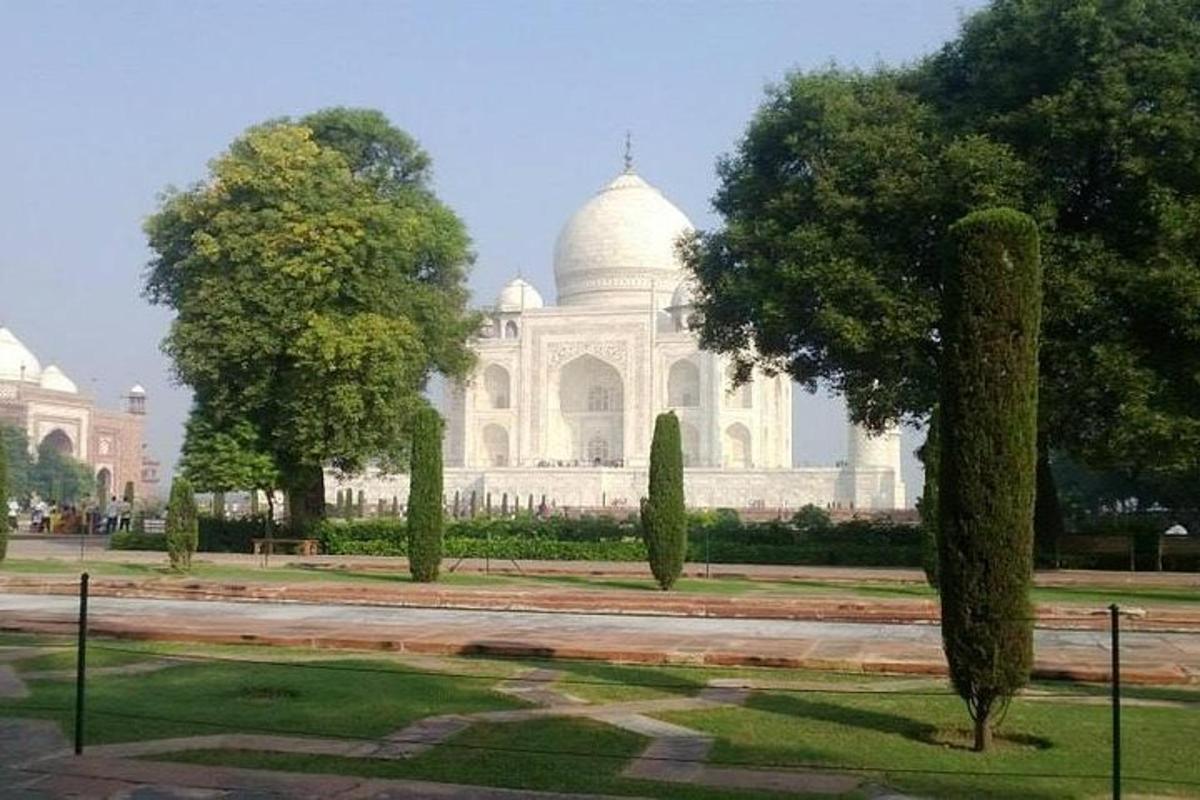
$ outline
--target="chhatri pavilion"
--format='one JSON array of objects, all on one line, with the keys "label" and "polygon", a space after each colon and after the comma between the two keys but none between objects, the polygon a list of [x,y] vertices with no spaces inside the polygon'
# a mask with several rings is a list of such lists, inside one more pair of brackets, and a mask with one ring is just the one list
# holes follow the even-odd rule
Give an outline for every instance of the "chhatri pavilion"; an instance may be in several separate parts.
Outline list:
[{"label": "chhatri pavilion", "polygon": [[[792,463],[792,384],[788,376],[755,373],[751,381],[735,388],[730,360],[702,350],[689,326],[693,300],[675,245],[681,235],[694,229],[685,213],[633,170],[627,158],[626,168],[574,213],[560,232],[554,251],[555,304],[547,304],[537,288],[518,276],[503,287],[473,345],[478,357],[474,372],[467,381],[447,385],[442,410],[447,422],[444,450],[446,498],[465,503],[474,492],[479,504],[490,494],[494,505],[505,495],[524,506],[530,497],[568,507],[635,506],[646,491],[650,444],[656,415],[670,409],[680,418],[688,504],[695,507],[796,508],[805,504],[861,509],[905,508],[898,430],[876,437],[849,423],[847,458],[835,467],[794,467]],[[330,499],[341,489],[362,490],[368,503],[407,497],[407,476],[370,473],[348,481],[327,480]]]}]

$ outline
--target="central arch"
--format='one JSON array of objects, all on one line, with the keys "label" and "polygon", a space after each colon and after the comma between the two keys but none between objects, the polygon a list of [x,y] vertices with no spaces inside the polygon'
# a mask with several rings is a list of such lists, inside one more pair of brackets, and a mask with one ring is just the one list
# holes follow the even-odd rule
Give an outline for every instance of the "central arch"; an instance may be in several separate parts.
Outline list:
[{"label": "central arch", "polygon": [[73,456],[75,450],[74,445],[70,437],[61,428],[56,428],[42,439],[41,446],[48,447],[59,455],[68,456]]},{"label": "central arch", "polygon": [[586,464],[609,464],[623,459],[624,423],[624,389],[621,375],[615,367],[593,356],[584,354],[563,365],[558,377],[558,395],[562,437],[558,451],[567,459]]}]

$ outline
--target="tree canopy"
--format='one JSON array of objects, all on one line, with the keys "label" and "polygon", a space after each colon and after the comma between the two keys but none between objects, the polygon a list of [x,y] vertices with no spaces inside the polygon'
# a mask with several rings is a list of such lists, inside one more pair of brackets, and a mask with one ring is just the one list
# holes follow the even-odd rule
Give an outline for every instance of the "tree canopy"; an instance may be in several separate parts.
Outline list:
[{"label": "tree canopy", "polygon": [[1135,470],[1196,471],[1200,452],[1200,106],[1200,14],[1190,0],[1149,0],[1137,3],[1072,0],[998,0],[966,21],[960,36],[929,58],[911,67],[864,72],[834,68],[791,76],[770,91],[735,152],[719,162],[720,187],[714,201],[724,225],[685,244],[685,258],[698,277],[697,301],[704,345],[791,376],[811,389],[821,382],[845,395],[852,417],[877,428],[896,420],[924,422],[935,403],[942,337],[939,307],[948,227],[965,213],[988,206],[1009,205],[1034,216],[1041,234],[1045,284],[1039,424],[1047,445],[1067,450],[1091,463]]},{"label": "tree canopy", "polygon": [[169,191],[145,226],[153,255],[144,287],[148,299],[177,313],[164,344],[179,381],[194,389],[197,413],[185,462],[198,471],[207,460],[198,439],[218,433],[225,438],[207,446],[255,456],[268,455],[288,494],[294,523],[324,512],[322,466],[357,471],[370,459],[394,464],[404,458],[409,420],[421,403],[420,393],[432,373],[463,375],[472,361],[465,343],[476,322],[465,310],[469,240],[462,222],[430,191],[428,158],[410,138],[373,110],[329,109],[298,121],[278,120],[250,129],[211,163],[208,179],[185,191]]}]

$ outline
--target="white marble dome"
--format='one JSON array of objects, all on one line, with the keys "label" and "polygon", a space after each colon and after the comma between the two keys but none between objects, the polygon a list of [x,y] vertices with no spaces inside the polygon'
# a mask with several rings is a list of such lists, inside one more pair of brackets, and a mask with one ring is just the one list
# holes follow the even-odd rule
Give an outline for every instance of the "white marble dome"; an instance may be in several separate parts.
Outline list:
[{"label": "white marble dome", "polygon": [[15,336],[10,330],[4,327],[0,327],[0,380],[23,380],[36,383],[41,379],[41,365],[37,358]]},{"label": "white marble dome", "polygon": [[40,386],[44,389],[74,394],[78,393],[77,385],[56,365],[50,365],[42,371],[40,379]]},{"label": "white marble dome", "polygon": [[682,268],[675,246],[681,235],[694,229],[687,216],[656,189],[631,170],[627,170],[604,187],[569,219],[558,238],[553,256],[558,305],[642,305],[648,302],[650,289],[654,288],[658,307],[668,304],[673,289],[680,281]]},{"label": "white marble dome", "polygon": [[544,306],[543,298],[533,285],[519,277],[508,282],[501,291],[496,300],[496,310],[507,312],[541,308]]}]

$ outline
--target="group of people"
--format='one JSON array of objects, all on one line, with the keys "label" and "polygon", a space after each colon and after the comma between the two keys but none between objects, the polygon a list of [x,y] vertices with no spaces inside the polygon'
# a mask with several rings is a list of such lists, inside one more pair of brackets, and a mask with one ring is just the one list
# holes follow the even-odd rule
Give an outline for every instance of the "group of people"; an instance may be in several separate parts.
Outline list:
[{"label": "group of people", "polygon": [[[108,533],[130,530],[132,515],[132,504],[113,495],[102,510],[96,501],[89,498],[79,505],[47,501],[35,496],[29,506],[31,532],[57,534]],[[10,528],[16,529],[19,512],[19,504],[14,498],[8,501],[8,513]]]}]

